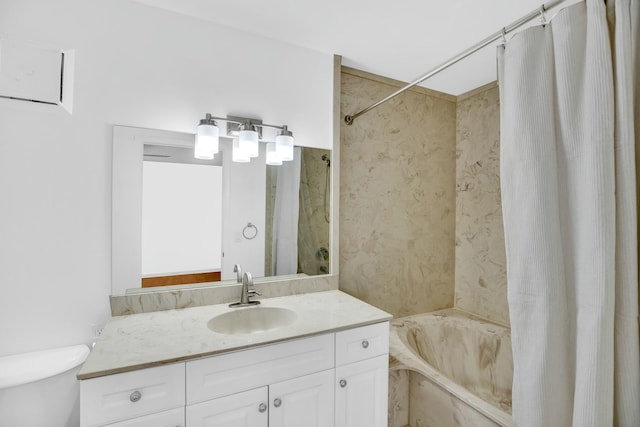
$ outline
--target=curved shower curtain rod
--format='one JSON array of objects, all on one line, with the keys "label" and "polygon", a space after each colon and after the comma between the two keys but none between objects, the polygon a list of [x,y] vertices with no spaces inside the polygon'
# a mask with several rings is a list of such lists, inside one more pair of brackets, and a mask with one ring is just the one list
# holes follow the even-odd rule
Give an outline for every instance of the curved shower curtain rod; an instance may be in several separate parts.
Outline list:
[{"label": "curved shower curtain rod", "polygon": [[538,16],[544,17],[544,13],[548,10],[568,0],[552,0],[543,4],[537,9],[527,14],[505,27],[491,35],[475,45],[460,53],[444,63],[428,72],[422,76],[375,103],[353,114],[344,116],[344,120],[347,125],[351,125],[356,118],[370,111],[378,106],[444,70],[470,55],[494,42],[509,33],[527,23]]}]

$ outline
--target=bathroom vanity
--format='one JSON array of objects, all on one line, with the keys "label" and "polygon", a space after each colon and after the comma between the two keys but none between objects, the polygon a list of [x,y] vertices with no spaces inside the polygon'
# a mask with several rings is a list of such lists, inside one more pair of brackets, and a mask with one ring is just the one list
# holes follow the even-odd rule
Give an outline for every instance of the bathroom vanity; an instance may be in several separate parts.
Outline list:
[{"label": "bathroom vanity", "polygon": [[[78,375],[81,382],[81,426],[156,427],[223,427],[385,427],[387,423],[388,341],[390,315],[339,291],[329,291],[266,299],[257,307],[233,309],[226,304],[115,317],[105,326],[103,334]],[[288,324],[262,330],[222,333],[213,331],[222,324],[216,320],[231,316],[247,326],[255,314],[283,311],[294,313],[287,318]]]}]

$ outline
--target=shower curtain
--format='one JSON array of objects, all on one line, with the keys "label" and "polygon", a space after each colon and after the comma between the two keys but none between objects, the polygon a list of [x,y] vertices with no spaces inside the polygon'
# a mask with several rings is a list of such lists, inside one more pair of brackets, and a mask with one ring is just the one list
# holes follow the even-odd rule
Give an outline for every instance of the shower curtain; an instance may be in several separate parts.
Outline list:
[{"label": "shower curtain", "polygon": [[638,274],[636,141],[640,141],[640,73],[640,0],[587,0],[561,11],[547,26],[526,29],[497,50],[501,104],[501,185],[507,257],[508,293],[514,360],[513,411],[515,427],[537,427],[640,426],[640,352],[638,324]]},{"label": "shower curtain", "polygon": [[296,274],[298,265],[298,233],[299,199],[301,157],[301,151],[299,147],[294,147],[294,160],[285,162],[277,168],[277,179],[273,218],[271,264],[271,271],[274,276]]}]

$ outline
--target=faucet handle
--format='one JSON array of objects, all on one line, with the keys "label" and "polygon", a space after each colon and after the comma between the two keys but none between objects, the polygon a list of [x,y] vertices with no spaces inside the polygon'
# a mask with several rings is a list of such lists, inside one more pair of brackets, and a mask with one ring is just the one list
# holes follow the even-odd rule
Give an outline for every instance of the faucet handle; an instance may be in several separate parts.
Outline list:
[{"label": "faucet handle", "polygon": [[243,278],[243,289],[246,285],[246,291],[248,296],[262,295],[259,292],[254,289],[253,279],[251,274],[249,272],[245,272]]},{"label": "faucet handle", "polygon": [[260,304],[260,301],[258,300],[251,300],[251,298],[257,295],[260,296],[262,295],[254,289],[248,289],[247,292],[247,303],[252,305],[256,305]]}]

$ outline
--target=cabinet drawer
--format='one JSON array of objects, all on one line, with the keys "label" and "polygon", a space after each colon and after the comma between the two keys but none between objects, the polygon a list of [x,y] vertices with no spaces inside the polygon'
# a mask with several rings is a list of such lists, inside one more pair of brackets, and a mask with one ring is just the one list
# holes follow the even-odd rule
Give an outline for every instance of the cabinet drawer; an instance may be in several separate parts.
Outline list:
[{"label": "cabinet drawer", "polygon": [[348,330],[336,333],[336,366],[340,366],[346,364],[389,353],[389,321],[375,324]]},{"label": "cabinet drawer", "polygon": [[80,381],[81,401],[80,405],[81,427],[87,427],[98,426],[184,406],[185,402],[185,380],[184,363],[173,364],[87,380]]},{"label": "cabinet drawer", "polygon": [[235,352],[187,362],[186,366],[187,394],[187,404],[197,403],[254,388],[324,370],[334,367],[334,334],[325,334],[252,349]]},{"label": "cabinet drawer", "polygon": [[157,413],[111,424],[105,427],[185,427],[185,412],[183,407],[171,410]]}]

